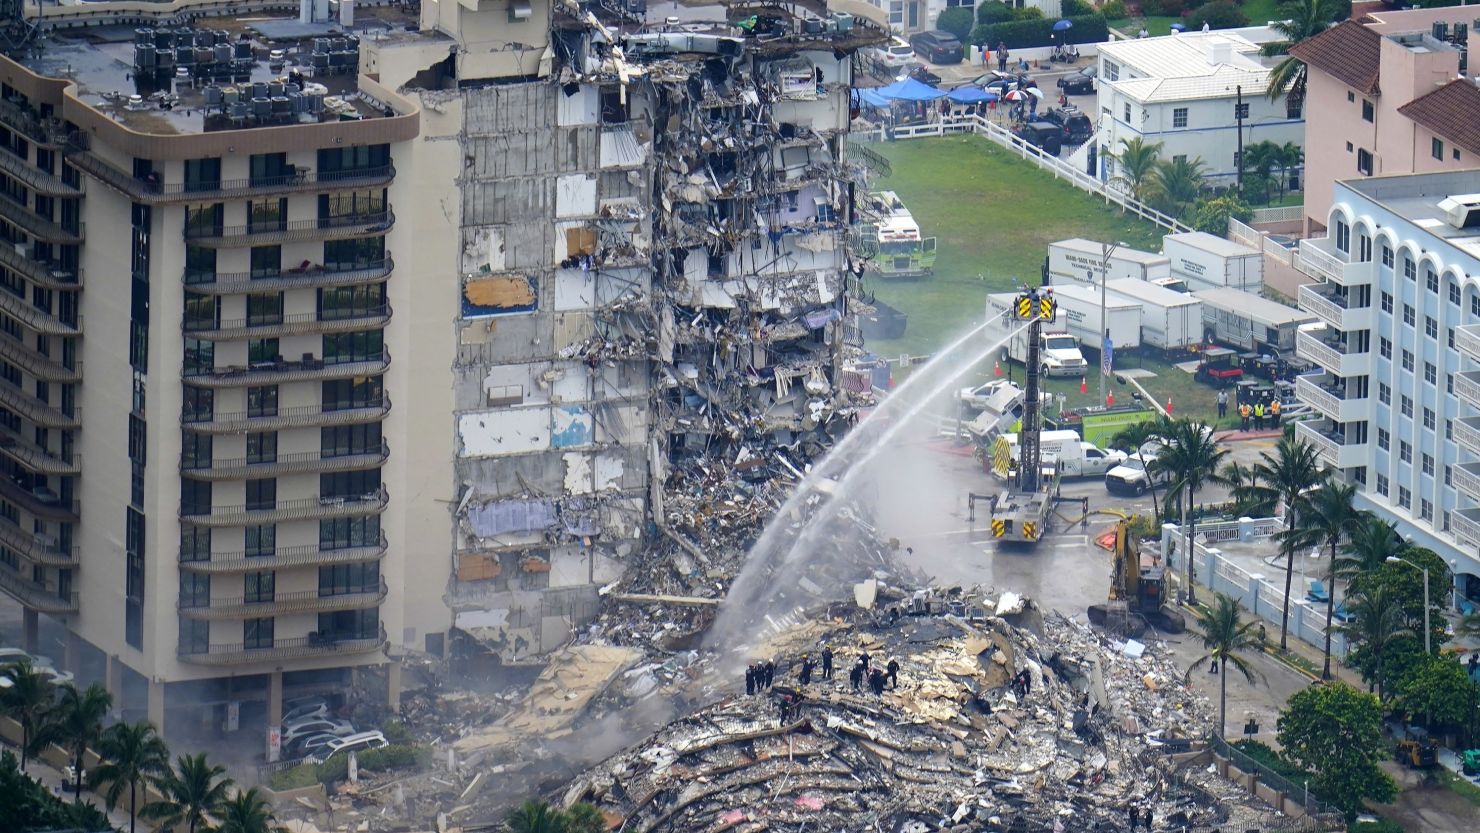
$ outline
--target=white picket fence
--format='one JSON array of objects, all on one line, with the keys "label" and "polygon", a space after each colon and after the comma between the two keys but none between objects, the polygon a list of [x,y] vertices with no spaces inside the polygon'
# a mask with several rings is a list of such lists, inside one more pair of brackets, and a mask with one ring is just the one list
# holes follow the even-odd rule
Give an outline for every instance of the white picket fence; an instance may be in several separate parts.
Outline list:
[{"label": "white picket fence", "polygon": [[942,116],[928,123],[877,129],[870,131],[855,131],[850,135],[853,139],[873,142],[974,133],[986,138],[1062,180],[1119,206],[1126,211],[1172,232],[1185,232],[1194,230],[1180,221],[1141,202],[1110,183],[1105,183],[1057,157],[1025,141],[1000,124],[977,114]]}]

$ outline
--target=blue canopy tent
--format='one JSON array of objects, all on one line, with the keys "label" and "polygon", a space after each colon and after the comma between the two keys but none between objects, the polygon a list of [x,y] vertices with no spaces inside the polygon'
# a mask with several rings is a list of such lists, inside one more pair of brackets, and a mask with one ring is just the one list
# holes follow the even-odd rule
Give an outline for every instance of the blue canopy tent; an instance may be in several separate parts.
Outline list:
[{"label": "blue canopy tent", "polygon": [[899,101],[922,102],[936,100],[947,95],[947,93],[925,84],[912,78],[905,79],[883,87],[878,88],[874,91],[880,96],[891,101]]},{"label": "blue canopy tent", "polygon": [[879,94],[875,89],[865,88],[855,88],[853,91],[855,101],[862,107],[866,107],[872,109],[886,109],[890,106],[891,102]]},{"label": "blue canopy tent", "polygon": [[968,84],[956,88],[948,93],[948,97],[951,102],[965,105],[996,101],[1000,97],[994,92],[988,92],[977,86]]}]

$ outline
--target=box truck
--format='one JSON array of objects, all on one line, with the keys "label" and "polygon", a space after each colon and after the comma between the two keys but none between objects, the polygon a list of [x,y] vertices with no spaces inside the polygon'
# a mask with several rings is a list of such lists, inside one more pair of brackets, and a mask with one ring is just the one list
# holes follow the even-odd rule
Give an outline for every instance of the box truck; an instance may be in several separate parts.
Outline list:
[{"label": "box truck", "polygon": [[1164,254],[1169,258],[1171,273],[1187,281],[1193,290],[1229,287],[1256,294],[1263,289],[1263,256],[1260,251],[1204,232],[1186,232],[1166,235],[1163,239]]},{"label": "box truck", "polygon": [[1178,350],[1200,343],[1203,333],[1202,305],[1194,296],[1164,288],[1156,284],[1134,279],[1119,279],[1109,281],[1108,287],[1111,293],[1141,304],[1141,340],[1144,344],[1164,350]]},{"label": "box truck", "polygon": [[1149,281],[1171,277],[1170,259],[1162,255],[1121,247],[1112,252],[1107,265],[1102,261],[1104,250],[1100,242],[1076,238],[1048,244],[1048,281],[1055,286],[1076,283],[1098,283],[1103,266],[1108,265],[1109,279],[1128,278]]},{"label": "box truck", "polygon": [[[1064,329],[1061,310],[1059,322],[1041,325],[1040,359],[1042,371],[1049,376],[1084,376],[1087,371],[1087,364],[1079,348],[1079,340]],[[1026,362],[1028,331],[1009,313],[1018,297],[1017,293],[994,293],[987,296],[986,315],[991,325],[985,329],[986,337],[992,340],[1000,339],[1007,333],[1015,331],[1006,348],[1009,359],[1021,364]]]},{"label": "box truck", "polygon": [[1109,328],[1113,346],[1116,350],[1140,346],[1141,310],[1139,303],[1106,292],[1106,323],[1101,325],[1101,290],[1098,285],[1052,286],[1054,296],[1058,302],[1058,319],[1054,329],[1064,329],[1079,339],[1081,345],[1090,347],[1098,352],[1101,348],[1105,329]]},{"label": "box truck", "polygon": [[1202,303],[1204,341],[1217,343],[1247,352],[1267,353],[1283,357],[1293,356],[1296,338],[1300,325],[1316,320],[1314,316],[1292,307],[1232,288],[1201,289],[1192,294]]},{"label": "box truck", "polygon": [[[1056,463],[1061,477],[1100,477],[1124,463],[1127,457],[1125,452],[1101,449],[1092,443],[1084,441],[1075,430],[1046,430],[1040,432],[1040,453],[1043,463]],[[1016,463],[1020,459],[1017,433],[1003,435],[1010,448],[1011,459]]]}]

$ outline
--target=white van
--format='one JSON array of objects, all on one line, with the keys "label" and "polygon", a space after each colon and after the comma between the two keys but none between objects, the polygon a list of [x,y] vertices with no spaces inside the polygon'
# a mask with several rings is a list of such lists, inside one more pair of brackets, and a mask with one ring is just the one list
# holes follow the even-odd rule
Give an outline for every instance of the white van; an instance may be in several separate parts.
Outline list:
[{"label": "white van", "polygon": [[328,743],[321,752],[314,759],[316,763],[324,763],[340,753],[358,752],[386,747],[389,743],[381,731],[366,731],[342,737]]}]

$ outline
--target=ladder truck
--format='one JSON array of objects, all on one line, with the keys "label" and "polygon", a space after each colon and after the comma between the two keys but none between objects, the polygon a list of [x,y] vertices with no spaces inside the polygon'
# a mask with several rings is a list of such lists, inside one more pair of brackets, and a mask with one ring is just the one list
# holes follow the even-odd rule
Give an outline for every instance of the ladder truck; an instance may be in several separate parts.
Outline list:
[{"label": "ladder truck", "polygon": [[1035,545],[1047,532],[1050,519],[1058,501],[1059,472],[1056,463],[1042,460],[1040,437],[1042,427],[1040,338],[1042,324],[1055,322],[1058,305],[1049,287],[1027,289],[1016,297],[1006,316],[1009,329],[1015,329],[1028,321],[1027,355],[1021,427],[1018,433],[1019,457],[1015,480],[1008,490],[991,498],[991,527],[994,537],[999,543]]}]

